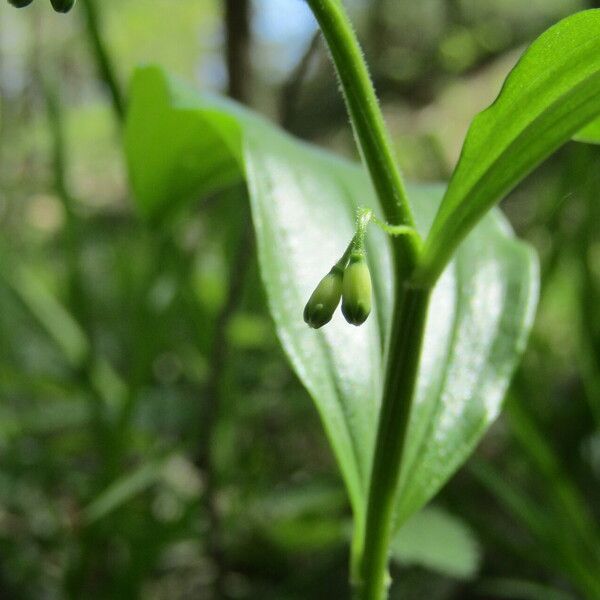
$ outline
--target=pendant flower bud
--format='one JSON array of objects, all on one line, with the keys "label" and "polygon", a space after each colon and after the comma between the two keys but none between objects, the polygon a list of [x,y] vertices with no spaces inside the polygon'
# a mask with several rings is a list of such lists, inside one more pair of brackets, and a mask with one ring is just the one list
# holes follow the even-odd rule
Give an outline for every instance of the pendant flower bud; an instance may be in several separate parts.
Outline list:
[{"label": "pendant flower bud", "polygon": [[362,252],[352,254],[349,264],[344,272],[343,281],[343,289],[342,312],[348,323],[358,326],[364,323],[371,312],[372,296],[372,285],[370,273],[364,253]]},{"label": "pendant flower bud", "polygon": [[56,12],[65,13],[69,12],[73,7],[75,3],[75,0],[51,0],[52,7]]},{"label": "pendant flower bud", "polygon": [[23,8],[27,6],[33,2],[33,0],[8,0],[11,5],[17,8]]},{"label": "pendant flower bud", "polygon": [[304,310],[304,320],[311,328],[318,329],[330,321],[340,301],[342,293],[343,270],[336,265],[331,270],[319,283],[310,298]]}]

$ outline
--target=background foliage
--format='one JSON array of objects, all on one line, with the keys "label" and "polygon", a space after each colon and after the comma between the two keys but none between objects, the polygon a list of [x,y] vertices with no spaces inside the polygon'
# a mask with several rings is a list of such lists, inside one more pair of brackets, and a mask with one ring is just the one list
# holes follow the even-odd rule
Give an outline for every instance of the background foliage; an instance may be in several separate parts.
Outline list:
[{"label": "background foliage", "polygon": [[[234,186],[225,193],[204,195],[188,212],[160,228],[139,219],[128,190],[120,142],[121,132],[89,38],[84,1],[70,17],[55,15],[40,2],[24,12],[0,5],[0,597],[5,598],[321,598],[346,595],[349,508],[312,403],[286,363],[274,333],[258,275],[243,188]],[[573,143],[561,150],[512,194],[503,206],[519,235],[534,244],[541,255],[543,288],[539,313],[527,354],[509,392],[506,411],[470,461],[435,500],[435,506],[410,520],[394,547],[401,578],[391,594],[404,598],[600,598],[600,550],[597,508],[600,504],[600,323],[598,313],[600,270],[598,149]],[[489,103],[524,45],[561,17],[598,3],[578,1],[436,0],[408,3],[391,0],[349,1],[405,172],[413,181],[434,182],[448,177],[472,115]],[[343,106],[321,43],[313,41],[314,25],[303,4],[294,0],[259,0],[252,6],[249,48],[240,43],[231,65],[232,43],[245,36],[238,23],[224,25],[222,3],[205,0],[103,0],[99,23],[121,90],[139,62],[156,62],[205,90],[228,91],[298,135],[352,157],[353,146]]]}]

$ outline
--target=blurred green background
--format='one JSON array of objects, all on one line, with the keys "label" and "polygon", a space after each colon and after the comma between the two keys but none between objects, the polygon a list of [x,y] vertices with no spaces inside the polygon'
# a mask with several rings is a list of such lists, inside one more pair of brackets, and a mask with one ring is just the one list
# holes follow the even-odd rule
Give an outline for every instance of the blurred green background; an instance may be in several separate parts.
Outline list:
[{"label": "blurred green background", "polygon": [[[1,599],[123,598],[344,599],[347,593],[349,507],[312,403],[287,364],[274,333],[258,274],[244,189],[202,199],[178,220],[158,230],[139,219],[129,193],[120,142],[122,109],[132,68],[141,63],[158,63],[202,89],[231,94],[301,137],[354,157],[355,152],[346,114],[327,56],[305,3],[295,0],[83,0],[69,16],[57,15],[41,0],[24,11],[0,3],[0,594]],[[509,392],[505,412],[469,462],[434,501],[435,507],[410,524],[396,545],[394,567],[398,575],[390,597],[408,599],[600,600],[600,150],[573,143],[563,148],[513,193],[502,205],[519,235],[533,243],[540,253],[543,278],[540,309],[526,356]],[[526,44],[563,16],[600,4],[591,0],[348,0],[407,177],[416,181],[443,181],[457,158],[469,121],[490,102]]]}]

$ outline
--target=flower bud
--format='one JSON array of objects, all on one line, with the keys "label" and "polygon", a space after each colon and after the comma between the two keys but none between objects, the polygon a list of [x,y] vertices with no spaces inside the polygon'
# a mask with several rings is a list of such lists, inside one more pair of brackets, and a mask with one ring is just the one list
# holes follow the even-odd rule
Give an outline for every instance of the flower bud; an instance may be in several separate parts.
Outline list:
[{"label": "flower bud", "polygon": [[33,0],[8,0],[10,4],[17,8],[23,8],[27,6],[33,2]]},{"label": "flower bud", "polygon": [[343,271],[340,267],[334,266],[328,274],[321,280],[312,294],[304,310],[304,320],[311,328],[318,329],[330,321],[340,301],[342,290]]},{"label": "flower bud", "polygon": [[357,326],[363,324],[371,312],[371,306],[372,286],[370,273],[364,253],[353,253],[343,276],[343,288],[342,311],[344,316],[349,323]]},{"label": "flower bud", "polygon": [[73,7],[75,3],[75,0],[51,0],[52,6],[56,12],[65,13],[69,12]]}]

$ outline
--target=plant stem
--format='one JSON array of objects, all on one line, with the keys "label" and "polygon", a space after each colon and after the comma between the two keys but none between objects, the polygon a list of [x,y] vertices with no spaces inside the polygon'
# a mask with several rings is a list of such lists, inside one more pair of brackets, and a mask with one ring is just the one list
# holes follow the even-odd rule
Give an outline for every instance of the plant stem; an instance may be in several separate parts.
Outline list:
[{"label": "plant stem", "polygon": [[380,414],[367,503],[366,523],[363,546],[360,550],[360,562],[354,574],[357,596],[361,600],[382,600],[387,597],[388,578],[387,571],[389,548],[393,532],[394,513],[397,502],[397,490],[407,430],[414,393],[430,295],[430,290],[405,286],[396,304],[389,349],[383,400]]},{"label": "plant stem", "polygon": [[283,128],[290,131],[294,124],[297,107],[301,89],[304,83],[310,67],[317,54],[320,44],[320,36],[317,31],[313,36],[303,55],[282,88],[279,106],[280,123]]},{"label": "plant stem", "polygon": [[[318,21],[330,51],[339,77],[361,155],[367,167],[387,220],[395,225],[415,226],[401,175],[396,164],[392,147],[374,89],[357,39],[345,10],[339,0],[308,0],[309,5]],[[409,238],[400,238],[396,244],[401,247],[403,256],[413,257],[415,253]]]},{"label": "plant stem", "polygon": [[[368,169],[390,229],[402,234],[393,240],[395,276],[395,303],[387,359],[386,379],[376,439],[367,501],[365,529],[358,533],[352,553],[352,577],[356,600],[382,600],[386,599],[389,576],[387,572],[389,549],[392,536],[398,485],[406,436],[414,393],[431,289],[429,286],[413,287],[409,281],[419,258],[421,240],[416,230],[401,176],[395,161],[381,111],[358,41],[340,0],[307,0],[319,23],[330,50],[339,77],[361,155]],[[398,226],[406,227],[407,231],[398,230]]]},{"label": "plant stem", "polygon": [[52,153],[54,184],[55,191],[62,204],[65,215],[65,249],[69,280],[69,309],[89,342],[88,350],[79,363],[71,365],[75,374],[80,380],[82,385],[88,388],[93,429],[98,448],[98,453],[103,459],[103,474],[97,478],[98,487],[103,486],[115,476],[117,468],[113,444],[106,442],[112,438],[105,409],[105,402],[94,380],[94,370],[97,360],[91,319],[80,261],[82,253],[82,223],[74,207],[75,200],[70,190],[67,177],[69,163],[65,135],[65,127],[61,102],[57,91],[58,87],[51,75],[41,76],[50,132],[52,137]]},{"label": "plant stem", "polygon": [[109,92],[113,109],[119,123],[123,122],[125,114],[125,103],[121,89],[116,75],[115,70],[100,31],[100,17],[99,10],[96,0],[82,0],[85,21],[88,39],[94,56],[100,78],[105,84]]},{"label": "plant stem", "polygon": [[[55,191],[62,204],[65,215],[65,229],[67,262],[69,270],[69,283],[70,303],[80,324],[85,328],[89,322],[79,260],[81,252],[80,224],[74,209],[74,200],[70,192],[67,180],[67,165],[66,144],[64,126],[60,100],[57,96],[57,86],[50,76],[42,77],[42,82],[50,130],[52,137],[52,150],[54,182]],[[87,335],[91,333],[86,330]]]}]

